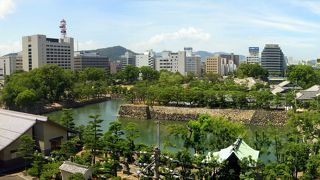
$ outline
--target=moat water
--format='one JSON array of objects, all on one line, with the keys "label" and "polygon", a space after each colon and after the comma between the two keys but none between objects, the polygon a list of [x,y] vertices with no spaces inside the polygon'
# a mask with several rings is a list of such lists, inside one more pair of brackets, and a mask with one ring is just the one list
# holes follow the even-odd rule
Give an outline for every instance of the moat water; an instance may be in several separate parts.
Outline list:
[{"label": "moat water", "polygon": [[[90,120],[89,116],[98,114],[102,116],[99,117],[104,120],[101,124],[103,131],[107,131],[109,126],[110,122],[116,121],[118,118],[118,114],[120,107],[120,105],[126,103],[122,100],[116,99],[115,100],[105,101],[105,102],[89,105],[83,107],[72,109],[73,117],[75,121],[76,126],[87,125],[88,121]],[[157,142],[157,121],[151,120],[129,119],[118,119],[124,126],[130,122],[136,123],[139,131],[140,131],[140,136],[137,140],[138,143],[144,143],[150,145],[155,145]],[[160,138],[162,142],[166,141],[168,136],[168,132],[166,127],[170,124],[176,124],[184,122],[170,121],[161,121],[160,132]],[[62,111],[56,111],[45,115],[49,117],[49,119],[57,121],[61,119]],[[182,147],[181,141],[177,139],[170,139],[170,143],[171,142],[177,145],[177,147]]]},{"label": "moat water", "polygon": [[[99,117],[104,120],[101,125],[104,132],[108,130],[109,124],[114,121],[119,120],[124,126],[130,122],[136,123],[139,131],[140,131],[140,137],[136,141],[136,143],[142,143],[150,145],[156,145],[157,141],[157,121],[153,120],[127,119],[118,119],[118,113],[120,108],[120,105],[126,103],[122,100],[116,99],[112,100],[73,109],[72,108],[73,116],[76,126],[87,125],[88,121],[90,120],[89,116],[98,114],[102,116]],[[176,151],[182,148],[182,142],[180,139],[172,138],[168,139],[168,131],[167,129],[168,125],[186,123],[179,121],[161,121],[160,132],[161,145],[161,149],[172,151]],[[265,131],[264,127],[251,126],[247,126],[248,130],[248,136],[250,139],[254,138],[254,131]],[[45,115],[49,117],[49,119],[57,121],[61,119],[62,111],[56,111]],[[162,145],[168,140],[177,147],[175,148],[169,148]],[[261,159],[269,160],[274,159],[274,155],[269,155]]]}]

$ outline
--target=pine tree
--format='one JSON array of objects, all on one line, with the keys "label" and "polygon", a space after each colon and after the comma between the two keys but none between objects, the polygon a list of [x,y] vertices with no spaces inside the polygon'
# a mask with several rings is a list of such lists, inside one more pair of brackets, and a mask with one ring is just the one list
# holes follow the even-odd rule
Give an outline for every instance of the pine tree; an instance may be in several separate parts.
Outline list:
[{"label": "pine tree", "polygon": [[[71,110],[72,109],[63,109],[63,112],[61,118],[61,124],[67,128],[69,129],[67,130],[74,131],[75,129],[75,125],[74,120],[72,116],[73,116],[73,114]],[[68,139],[72,138],[73,137],[69,135],[69,133],[68,131],[67,138]]]},{"label": "pine tree", "polygon": [[23,135],[18,139],[20,140],[20,144],[18,149],[17,154],[23,156],[23,157],[25,161],[25,166],[27,166],[27,162],[32,160],[33,159],[33,155],[35,146],[35,142],[30,135]]},{"label": "pine tree", "polygon": [[100,141],[100,139],[102,135],[101,124],[103,121],[104,120],[100,119],[100,115],[90,115],[89,118],[91,118],[86,128],[84,135],[85,146],[90,149],[91,152],[93,157],[92,162],[92,164],[95,164],[95,158],[97,154],[97,150],[99,150],[101,146]]}]

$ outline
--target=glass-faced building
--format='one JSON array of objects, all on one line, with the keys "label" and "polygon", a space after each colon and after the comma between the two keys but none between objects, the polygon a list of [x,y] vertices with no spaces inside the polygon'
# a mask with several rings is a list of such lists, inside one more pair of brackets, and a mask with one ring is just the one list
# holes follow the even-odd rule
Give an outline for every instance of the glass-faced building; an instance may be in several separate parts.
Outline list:
[{"label": "glass-faced building", "polygon": [[286,69],[286,61],[283,53],[279,45],[277,44],[266,44],[261,54],[261,65],[264,69],[268,70],[270,76],[283,77],[285,73]]}]

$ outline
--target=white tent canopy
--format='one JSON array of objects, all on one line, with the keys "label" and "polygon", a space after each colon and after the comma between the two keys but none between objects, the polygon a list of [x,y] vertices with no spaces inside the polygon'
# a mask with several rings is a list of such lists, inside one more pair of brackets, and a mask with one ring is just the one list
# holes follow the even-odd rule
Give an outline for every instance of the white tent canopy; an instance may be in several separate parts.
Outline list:
[{"label": "white tent canopy", "polygon": [[245,158],[249,159],[249,157],[256,162],[257,162],[259,155],[259,151],[255,150],[249,146],[240,138],[238,138],[235,143],[234,143],[228,147],[220,150],[221,151],[215,152],[209,152],[203,162],[209,162],[213,160],[217,160],[220,163],[226,160],[234,153],[235,155],[240,161],[244,159]]}]

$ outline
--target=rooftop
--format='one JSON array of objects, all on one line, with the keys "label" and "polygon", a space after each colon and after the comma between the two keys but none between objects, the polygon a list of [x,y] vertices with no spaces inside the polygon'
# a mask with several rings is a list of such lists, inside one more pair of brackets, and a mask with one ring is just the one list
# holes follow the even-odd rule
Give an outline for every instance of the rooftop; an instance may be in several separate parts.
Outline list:
[{"label": "rooftop", "polygon": [[47,117],[24,113],[13,111],[2,109],[0,109],[0,151],[2,150],[13,142],[30,129],[37,121],[41,121],[45,122],[47,121]]},{"label": "rooftop", "polygon": [[91,169],[87,166],[82,165],[68,161],[64,161],[64,162],[59,168],[60,170],[65,171],[71,173],[77,173],[86,174],[89,169]]},{"label": "rooftop", "polygon": [[225,160],[226,160],[234,153],[239,160],[243,160],[245,158],[249,158],[249,157],[256,162],[257,162],[259,155],[259,151],[255,150],[248,145],[240,138],[238,138],[233,144],[226,148],[219,150],[221,151],[215,152],[209,152],[205,159],[206,162],[208,162],[212,160],[212,158],[216,157],[218,161],[218,162],[222,162]]}]

